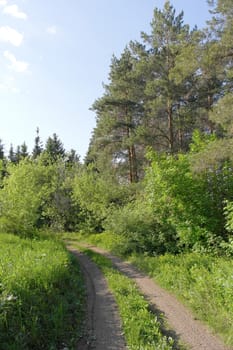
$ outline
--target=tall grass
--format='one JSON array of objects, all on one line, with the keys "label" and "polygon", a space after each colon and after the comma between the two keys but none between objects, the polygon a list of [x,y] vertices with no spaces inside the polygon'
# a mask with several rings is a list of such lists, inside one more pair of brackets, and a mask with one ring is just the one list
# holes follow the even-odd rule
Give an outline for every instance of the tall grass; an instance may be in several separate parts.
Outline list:
[{"label": "tall grass", "polygon": [[0,349],[5,350],[62,349],[66,346],[71,349],[81,331],[81,325],[83,314],[84,288],[79,269],[75,261],[64,248],[62,244],[57,241],[49,239],[37,240],[22,239],[16,236],[5,234],[0,234]]}]

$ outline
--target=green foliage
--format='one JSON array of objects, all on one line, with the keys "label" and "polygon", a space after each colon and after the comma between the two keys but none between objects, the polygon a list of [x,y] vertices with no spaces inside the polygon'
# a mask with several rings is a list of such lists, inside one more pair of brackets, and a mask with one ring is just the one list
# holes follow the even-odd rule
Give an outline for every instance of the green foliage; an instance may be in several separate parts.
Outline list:
[{"label": "green foliage", "polygon": [[41,228],[48,227],[55,230],[72,230],[76,225],[79,208],[72,202],[71,195],[72,188],[71,179],[73,175],[72,168],[66,168],[66,164],[62,161],[45,165],[42,157],[34,161],[27,159],[17,164],[8,164],[6,171],[8,174],[3,181],[3,187],[0,191],[0,227],[2,231],[16,233],[22,235],[33,235],[36,230]]},{"label": "green foliage", "polygon": [[2,188],[3,179],[6,175],[7,174],[6,169],[6,161],[4,159],[0,159],[0,188]]},{"label": "green foliage", "polygon": [[120,186],[113,178],[105,176],[101,176],[92,165],[91,165],[86,168],[80,169],[80,170],[75,177],[73,183],[73,196],[72,196],[74,203],[80,207],[82,218],[79,224],[79,229],[89,230],[89,231],[99,232],[103,230],[104,221],[112,208],[122,206],[131,196],[134,191],[134,187],[124,185]]},{"label": "green foliage", "polygon": [[[42,227],[47,226],[55,232],[64,230],[69,231],[75,230],[79,219],[80,213],[80,209],[78,205],[76,205],[72,199],[73,187],[73,180],[78,167],[76,168],[75,164],[70,162],[67,163],[61,160],[59,160],[49,166],[52,171],[52,175],[50,180],[50,184],[51,192],[49,197],[43,210],[43,215],[41,216],[41,220],[40,224]],[[43,155],[42,157],[42,164],[43,162]]]},{"label": "green foliage", "polygon": [[94,156],[99,168],[103,171],[107,163],[109,168],[126,182],[134,183],[138,181],[140,173],[139,169],[142,153],[140,145],[142,140],[137,137],[138,130],[142,124],[143,114],[144,110],[140,102],[144,85],[144,81],[141,76],[137,72],[137,60],[128,46],[124,51],[119,60],[114,56],[112,59],[111,70],[109,76],[110,84],[105,86],[105,93],[103,97],[95,101],[93,108],[97,115],[97,126],[94,130],[93,136],[89,150],[89,158]]},{"label": "green foliage", "polygon": [[74,233],[63,233],[61,237],[62,237],[63,240],[71,242],[87,242],[91,244],[96,246],[100,246],[105,249],[116,253],[117,254],[121,254],[121,252],[125,252],[125,245],[127,244],[127,240],[122,235],[118,235],[114,233],[105,231],[101,233],[92,234],[83,232],[81,233],[72,232]]},{"label": "green foliage", "polygon": [[233,204],[232,200],[230,203],[230,201],[226,201],[225,206],[225,212],[224,212],[226,216],[226,228],[231,234],[233,231]]},{"label": "green foliage", "polygon": [[79,268],[76,263],[67,252],[61,243],[47,238],[43,240],[34,240],[24,239],[8,234],[0,234],[0,339],[1,349],[7,350],[60,349],[66,346],[70,349],[74,348],[77,337],[81,335],[82,329],[82,321],[84,314],[83,306],[84,300],[84,289]]},{"label": "green foliage", "polygon": [[192,164],[197,157],[203,161],[202,155],[206,147],[214,144],[213,137],[209,137],[206,141],[196,133],[194,139],[195,143],[191,146],[192,154],[173,156],[160,155],[150,152],[151,166],[148,168],[146,176],[146,185],[145,189],[147,202],[161,226],[169,224],[175,229],[180,247],[184,246],[188,248],[199,249],[217,249],[221,240],[226,239],[224,213],[224,201],[232,196],[233,177],[231,173],[231,166],[227,161],[219,166],[215,164],[210,168],[200,172],[193,172]]},{"label": "green foliage", "polygon": [[4,158],[4,144],[3,146],[2,141],[0,138],[0,160],[3,160]]},{"label": "green foliage", "polygon": [[44,153],[45,160],[45,162],[47,158],[47,162],[48,161],[53,163],[62,158],[64,158],[65,154],[65,150],[61,141],[56,134],[55,132],[53,135],[53,136],[48,138],[46,142]]},{"label": "green foliage", "polygon": [[[120,194],[121,186],[112,187],[107,186],[100,174],[93,172],[89,173],[85,191],[82,192],[82,206],[86,206],[90,212],[96,213],[96,218],[102,218],[101,227],[122,237],[124,244],[118,247],[121,253],[142,252],[152,255],[168,252],[177,252],[187,249],[202,251],[210,251],[218,254],[224,252],[224,248],[228,241],[229,235],[225,228],[226,222],[224,210],[226,200],[233,198],[233,179],[231,162],[226,160],[210,158],[208,166],[203,161],[206,155],[214,152],[217,141],[215,135],[203,135],[198,131],[194,131],[190,154],[166,155],[150,151],[147,158],[152,162],[147,169],[144,184],[144,189],[141,185],[136,197],[131,197],[117,205],[115,201],[110,202],[108,195],[114,192]],[[230,225],[230,206],[228,206],[227,220]],[[76,182],[76,190],[80,191],[80,183]],[[86,172],[83,178],[87,180]]]},{"label": "green foliage", "polygon": [[29,160],[25,160],[16,165],[10,163],[7,168],[8,176],[4,178],[3,187],[0,191],[0,226],[2,231],[17,233],[23,235],[29,235],[33,233],[43,215],[43,210],[48,199],[53,189],[51,181],[52,177],[52,171],[51,167],[46,167],[37,163],[34,163]]},{"label": "green foliage", "polygon": [[177,250],[175,233],[172,227],[167,224],[166,227],[161,225],[151,209],[138,200],[132,202],[121,208],[112,211],[112,212],[105,221],[105,228],[108,230],[113,232],[118,235],[122,236],[124,244],[119,246],[120,252],[123,254],[127,254],[131,252],[145,252],[152,255],[156,253],[163,253],[166,251],[173,251]]},{"label": "green foliage", "polygon": [[210,144],[212,145],[212,142],[216,140],[216,135],[214,134],[208,134],[202,133],[197,129],[193,131],[192,138],[192,142],[190,145],[190,152],[193,153],[198,153],[204,150],[205,150],[207,145]]},{"label": "green foliage", "polygon": [[147,172],[146,179],[146,185],[145,189],[147,201],[154,215],[162,227],[170,225],[175,230],[180,246],[192,247],[197,243],[203,241],[210,226],[207,209],[208,199],[205,195],[204,184],[197,179],[193,178],[190,168],[189,160],[186,155],[181,155],[177,158],[172,156],[160,156],[150,152],[149,156],[152,162]]}]

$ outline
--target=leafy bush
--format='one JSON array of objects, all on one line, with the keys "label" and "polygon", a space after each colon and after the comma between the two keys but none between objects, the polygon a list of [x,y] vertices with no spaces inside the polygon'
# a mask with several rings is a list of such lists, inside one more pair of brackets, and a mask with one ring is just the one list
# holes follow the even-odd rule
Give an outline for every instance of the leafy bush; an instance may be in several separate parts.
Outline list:
[{"label": "leafy bush", "polygon": [[71,175],[63,162],[58,162],[44,165],[43,160],[39,159],[35,161],[27,159],[17,164],[8,164],[7,171],[8,175],[3,179],[3,188],[0,189],[0,230],[4,232],[16,233],[20,235],[33,235],[37,229],[48,227],[55,229],[55,230],[74,229],[79,212],[79,208],[72,202],[71,195],[72,187],[70,179]]},{"label": "leafy bush", "polygon": [[222,240],[226,240],[226,235],[224,232],[224,221],[223,202],[232,195],[233,176],[230,173],[230,169],[229,164],[225,163],[219,168],[214,167],[199,173],[193,172],[192,167],[192,156],[179,154],[178,156],[164,155],[158,155],[151,151],[148,155],[151,161],[151,165],[148,169],[146,175],[145,196],[146,200],[158,222],[163,226],[171,225],[175,231],[178,239],[180,248],[203,249],[210,250],[213,248],[218,248]]},{"label": "leafy bush", "polygon": [[122,254],[128,254],[132,252],[145,252],[149,254],[162,253],[166,251],[176,251],[176,239],[173,228],[168,224],[165,228],[165,225],[162,226],[149,208],[144,205],[138,200],[131,203],[119,209],[113,211],[105,221],[105,228],[115,233],[124,237],[124,246],[121,247]]},{"label": "leafy bush", "polygon": [[81,169],[76,175],[73,182],[73,194],[72,196],[74,203],[80,207],[81,213],[81,219],[78,228],[79,230],[93,232],[102,232],[103,230],[105,220],[111,212],[113,208],[118,208],[125,204],[134,193],[134,186],[129,186],[119,185],[114,178],[101,176],[91,165],[89,167]]},{"label": "leafy bush", "polygon": [[18,165],[10,164],[7,169],[9,175],[3,179],[3,187],[0,191],[0,227],[1,231],[16,233],[23,235],[32,235],[42,218],[44,208],[53,190],[52,177],[52,169],[28,160],[20,162]]}]

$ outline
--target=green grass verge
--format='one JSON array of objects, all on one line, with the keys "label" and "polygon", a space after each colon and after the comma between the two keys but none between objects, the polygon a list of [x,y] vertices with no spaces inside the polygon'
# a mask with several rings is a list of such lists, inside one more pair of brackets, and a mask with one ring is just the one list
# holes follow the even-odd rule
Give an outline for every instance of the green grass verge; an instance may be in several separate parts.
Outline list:
[{"label": "green grass verge", "polygon": [[[211,256],[206,254],[187,253],[185,254],[175,255],[167,254],[163,256],[150,257],[141,255],[127,256],[124,257],[134,263],[137,267],[155,279],[161,286],[175,294],[177,298],[189,307],[193,312],[196,317],[203,321],[211,327],[215,333],[219,335],[227,345],[233,346],[233,260],[228,258]],[[124,241],[117,235],[106,233],[86,236],[78,235],[73,236],[73,240],[84,240],[89,243],[99,246],[122,256],[121,252]]]},{"label": "green grass verge", "polygon": [[82,331],[82,322],[84,315],[84,287],[79,268],[75,259],[67,252],[65,248],[60,242],[48,238],[34,240],[24,239],[8,234],[0,234],[0,348],[6,350],[24,350],[43,349],[54,350],[67,348],[71,349],[75,348],[75,344]]},{"label": "green grass verge", "polygon": [[174,293],[181,301],[192,309],[196,317],[208,324],[217,335],[218,333],[227,345],[233,346],[233,261],[229,259],[219,258],[193,253],[174,256],[169,254],[157,257],[152,257],[132,256],[130,260],[138,267],[156,280],[161,286]]},{"label": "green grass verge", "polygon": [[119,308],[119,312],[122,320],[123,329],[127,345],[127,349],[134,350],[171,350],[173,347],[173,340],[170,338],[163,335],[160,329],[160,324],[154,314],[150,312],[148,304],[144,298],[139,292],[134,282],[133,282],[113,268],[111,261],[99,254],[95,253],[90,250],[81,248],[79,246],[79,249],[89,256],[101,269],[108,283],[109,287],[115,298]]}]

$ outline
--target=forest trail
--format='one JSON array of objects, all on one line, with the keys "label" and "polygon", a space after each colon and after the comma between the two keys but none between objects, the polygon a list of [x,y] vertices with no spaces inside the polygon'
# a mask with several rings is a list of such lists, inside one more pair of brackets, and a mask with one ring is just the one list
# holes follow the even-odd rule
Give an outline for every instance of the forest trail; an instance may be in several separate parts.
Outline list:
[{"label": "forest trail", "polygon": [[69,251],[76,256],[80,264],[81,269],[83,273],[87,290],[87,308],[86,327],[84,336],[77,345],[77,350],[90,350],[88,349],[97,350],[126,350],[125,340],[122,334],[120,319],[118,313],[118,309],[114,299],[108,288],[105,278],[97,266],[84,254],[68,246]]},{"label": "forest trail", "polygon": [[[121,272],[135,281],[142,293],[147,299],[154,310],[159,313],[164,315],[164,317],[175,336],[180,342],[187,345],[188,349],[197,350],[231,350],[226,346],[225,346],[217,336],[213,335],[209,329],[199,321],[195,319],[191,312],[180,303],[176,298],[156,284],[152,279],[140,272],[130,264],[122,261],[118,258],[100,248],[84,244],[80,244],[82,246],[92,250],[97,253],[101,254],[111,260],[114,266]],[[102,336],[100,333],[100,336],[112,338],[109,334],[113,334],[111,327],[116,327],[116,334],[120,335],[120,328],[119,321],[117,321],[117,325],[112,324],[112,315],[115,317],[117,313],[115,304],[113,303],[112,310],[106,315],[109,320],[110,330],[104,330],[104,327],[102,323]],[[89,266],[90,262],[81,254],[81,264],[89,274],[89,270],[91,269],[93,274],[90,278],[98,282],[100,272],[96,276],[92,267]],[[107,287],[101,286],[102,292],[107,293],[107,298],[102,294],[102,299],[103,304],[98,306],[99,310],[109,307],[105,304],[111,304],[109,294],[108,296]],[[126,349],[123,341],[119,335],[119,340],[117,337],[115,342],[119,341],[118,345],[110,345],[102,346],[102,350],[109,349]],[[80,254],[74,250],[73,252],[78,255],[79,259]],[[93,349],[101,349],[97,347]]]}]

